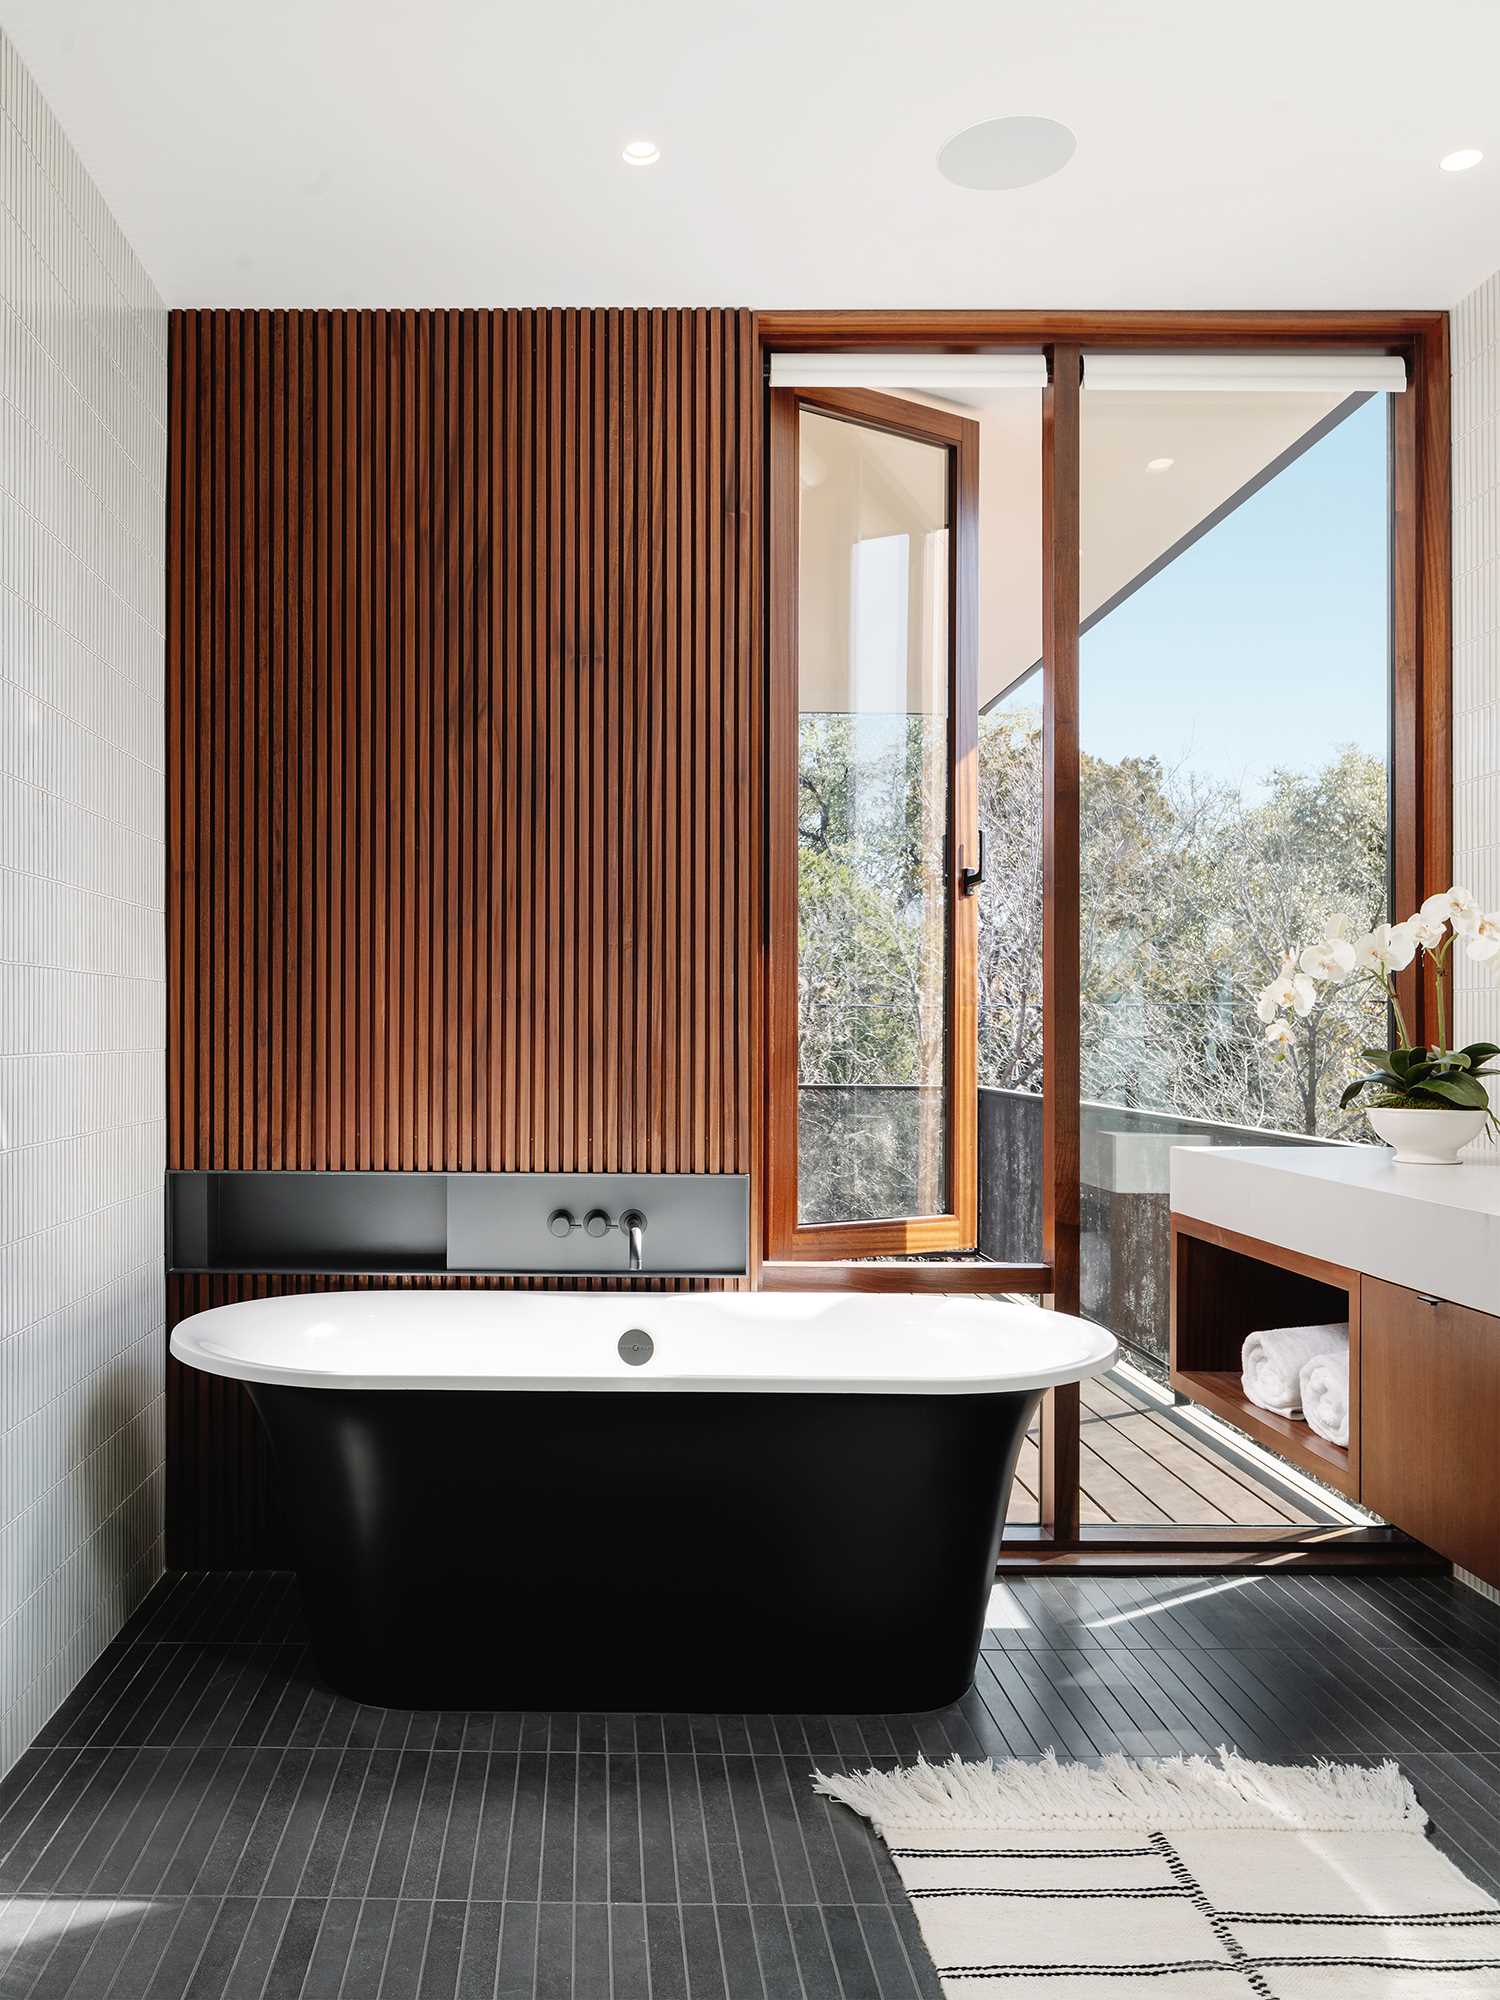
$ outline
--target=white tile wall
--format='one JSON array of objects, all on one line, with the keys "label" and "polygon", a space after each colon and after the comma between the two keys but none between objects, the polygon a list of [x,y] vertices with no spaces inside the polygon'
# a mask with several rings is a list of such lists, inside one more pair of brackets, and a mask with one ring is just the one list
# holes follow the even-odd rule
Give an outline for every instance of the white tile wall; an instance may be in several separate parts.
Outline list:
[{"label": "white tile wall", "polygon": [[166,316],[162,303],[8,40],[0,32],[0,1772],[12,1763],[160,1572],[162,1539],[164,1042],[163,843],[163,632]]},{"label": "white tile wall", "polygon": [[[1455,880],[1471,889],[1486,910],[1500,911],[1500,275],[1498,271],[1456,307],[1452,313],[1454,572],[1453,723]],[[1500,1040],[1500,959],[1481,966],[1458,960],[1456,1018],[1465,1038]],[[1492,1140],[1471,1150],[1495,1152]]]}]

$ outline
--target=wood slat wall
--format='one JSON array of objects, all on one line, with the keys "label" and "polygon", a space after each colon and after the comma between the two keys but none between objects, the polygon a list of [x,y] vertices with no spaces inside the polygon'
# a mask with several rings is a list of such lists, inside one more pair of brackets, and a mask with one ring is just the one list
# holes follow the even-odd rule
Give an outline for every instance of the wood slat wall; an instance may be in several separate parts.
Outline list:
[{"label": "wood slat wall", "polygon": [[[182,1168],[752,1172],[760,1117],[760,373],[754,322],[743,311],[527,311],[481,312],[175,312],[170,325],[168,640],[168,1162]],[[172,1367],[169,1378],[169,1561],[185,1564],[257,1563],[277,1554],[260,1443],[240,1391]],[[254,1278],[172,1281],[168,1318],[280,1283]]]}]

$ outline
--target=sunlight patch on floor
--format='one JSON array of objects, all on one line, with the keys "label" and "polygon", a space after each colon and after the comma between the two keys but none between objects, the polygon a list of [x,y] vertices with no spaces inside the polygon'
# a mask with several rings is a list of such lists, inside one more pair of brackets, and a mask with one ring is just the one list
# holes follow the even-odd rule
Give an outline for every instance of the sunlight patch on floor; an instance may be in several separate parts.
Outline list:
[{"label": "sunlight patch on floor", "polygon": [[1256,1583],[1262,1579],[1254,1575],[1243,1575],[1206,1585],[1102,1618],[1086,1622],[1085,1630],[1098,1630],[1138,1621],[1193,1602]]},{"label": "sunlight patch on floor", "polygon": [[[156,1907],[149,1899],[35,1897],[17,1896],[0,1905],[0,1949],[10,1951],[24,1944],[31,1946],[67,1931],[141,1915]],[[10,1990],[0,1985],[0,1991]]]},{"label": "sunlight patch on floor", "polygon": [[1030,1630],[1030,1623],[1013,1594],[1004,1583],[997,1583],[992,1587],[985,1619],[985,1629],[990,1630]]}]

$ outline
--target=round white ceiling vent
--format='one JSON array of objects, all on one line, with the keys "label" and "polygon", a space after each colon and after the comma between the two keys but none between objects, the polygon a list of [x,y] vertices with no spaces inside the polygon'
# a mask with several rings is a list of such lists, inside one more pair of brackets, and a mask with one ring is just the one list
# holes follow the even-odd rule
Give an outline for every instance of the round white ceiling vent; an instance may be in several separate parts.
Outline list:
[{"label": "round white ceiling vent", "polygon": [[1011,116],[984,121],[959,132],[940,149],[937,162],[940,172],[951,182],[964,188],[989,191],[1017,188],[1035,184],[1059,172],[1073,156],[1077,141],[1073,132],[1057,121],[1039,117]]}]

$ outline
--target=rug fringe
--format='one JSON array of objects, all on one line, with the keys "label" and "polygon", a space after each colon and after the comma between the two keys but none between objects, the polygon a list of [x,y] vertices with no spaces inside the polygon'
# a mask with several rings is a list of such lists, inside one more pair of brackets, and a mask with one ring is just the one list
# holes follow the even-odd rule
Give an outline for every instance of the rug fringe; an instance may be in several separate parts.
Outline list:
[{"label": "rug fringe", "polygon": [[1040,1761],[964,1762],[957,1754],[939,1766],[922,1757],[910,1768],[845,1774],[814,1773],[815,1791],[840,1801],[871,1821],[882,1836],[923,1827],[1129,1827],[1144,1830],[1198,1827],[1324,1831],[1389,1830],[1424,1832],[1428,1821],[1409,1783],[1392,1760],[1373,1766],[1320,1762],[1306,1767],[1257,1763],[1221,1747],[1216,1762],[1202,1756],[1136,1761],[1112,1754],[1099,1765],[1060,1762],[1050,1749]]}]

